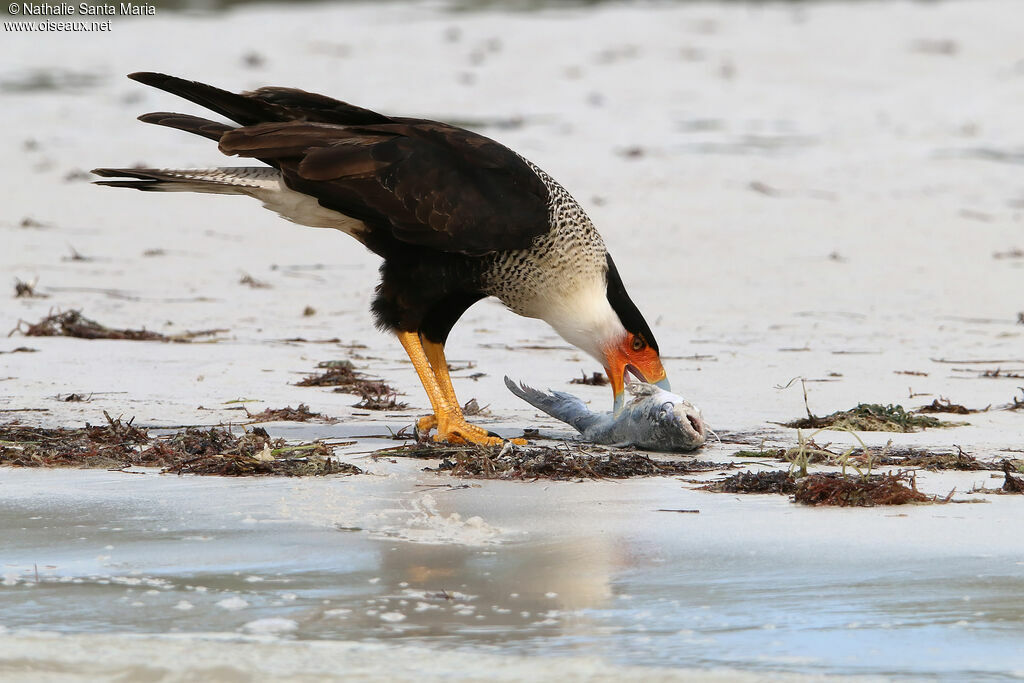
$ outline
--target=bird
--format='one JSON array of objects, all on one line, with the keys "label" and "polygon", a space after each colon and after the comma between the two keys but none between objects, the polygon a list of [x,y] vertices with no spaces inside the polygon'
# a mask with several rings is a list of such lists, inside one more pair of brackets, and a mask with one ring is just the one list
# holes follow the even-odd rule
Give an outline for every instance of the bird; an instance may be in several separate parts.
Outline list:
[{"label": "bird", "polygon": [[603,364],[613,392],[613,411],[621,410],[626,376],[670,389],[654,333],[630,297],[599,232],[578,202],[547,173],[509,148],[481,134],[438,121],[386,115],[319,94],[293,88],[270,86],[239,93],[160,73],[138,71],[127,78],[188,100],[229,120],[230,124],[188,114],[161,112],[143,114],[139,120],[215,140],[221,153],[262,164],[199,169],[95,168],[96,184],[154,192],[177,191],[250,196],[291,222],[345,232],[383,259],[371,309],[377,328],[394,334],[408,355],[431,404],[432,413],[416,421],[417,432],[441,442],[493,445],[504,443],[499,436],[465,420],[453,387],[444,351],[452,327],[472,304],[493,296],[514,313],[547,322],[562,338]]}]

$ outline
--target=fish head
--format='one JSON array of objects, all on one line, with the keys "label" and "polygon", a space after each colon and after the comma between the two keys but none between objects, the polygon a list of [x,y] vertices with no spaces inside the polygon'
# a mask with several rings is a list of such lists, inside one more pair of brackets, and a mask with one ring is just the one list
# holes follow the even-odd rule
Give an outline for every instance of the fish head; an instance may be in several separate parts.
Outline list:
[{"label": "fish head", "polygon": [[707,428],[700,409],[680,396],[651,384],[634,382],[627,385],[633,397],[625,409],[632,413],[631,419],[637,423],[650,426],[641,443],[637,443],[638,447],[654,450],[691,451],[701,447],[706,442]]}]

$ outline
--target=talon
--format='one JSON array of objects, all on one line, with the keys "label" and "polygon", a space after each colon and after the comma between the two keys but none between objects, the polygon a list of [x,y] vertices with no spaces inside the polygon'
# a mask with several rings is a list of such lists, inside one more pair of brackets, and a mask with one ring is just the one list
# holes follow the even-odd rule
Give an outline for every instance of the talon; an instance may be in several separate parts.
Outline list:
[{"label": "talon", "polygon": [[500,445],[504,440],[491,434],[482,428],[467,422],[459,417],[453,417],[447,419],[443,417],[438,420],[437,434],[433,437],[436,442],[461,443],[472,443],[484,445]]},{"label": "talon", "polygon": [[470,443],[488,446],[497,446],[502,444],[503,440],[499,437],[472,435],[461,433],[456,430],[454,430],[442,435],[434,435],[435,442],[444,442],[452,444],[466,444]]},{"label": "talon", "polygon": [[418,435],[425,435],[430,433],[437,426],[438,422],[436,416],[432,415],[427,415],[417,420],[415,427],[415,430]]}]

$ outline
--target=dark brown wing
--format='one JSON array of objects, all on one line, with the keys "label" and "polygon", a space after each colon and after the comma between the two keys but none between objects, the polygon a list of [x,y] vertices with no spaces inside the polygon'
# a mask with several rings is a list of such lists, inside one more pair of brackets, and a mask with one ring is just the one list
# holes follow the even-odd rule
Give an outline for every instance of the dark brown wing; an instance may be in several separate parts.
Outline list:
[{"label": "dark brown wing", "polygon": [[303,120],[350,125],[385,123],[390,121],[389,117],[329,97],[292,88],[274,87],[263,87],[251,92],[242,94],[244,96],[284,108],[290,115]]},{"label": "dark brown wing", "polygon": [[242,124],[242,128],[232,128],[184,115],[162,114],[146,115],[143,120],[189,131],[217,140],[223,153],[257,159],[281,169],[287,186],[316,198],[321,205],[361,220],[376,230],[387,230],[399,241],[446,251],[477,255],[495,251],[525,248],[549,229],[547,187],[524,160],[501,144],[475,133],[442,123],[406,118],[392,118],[320,95],[287,88],[265,88],[237,95],[211,86],[159,74],[131,74],[131,78],[191,100]]},{"label": "dark brown wing", "polygon": [[131,79],[176,95],[220,114],[242,125],[252,125],[263,122],[278,121],[311,121],[353,125],[383,123],[390,121],[388,117],[338,100],[292,88],[265,87],[252,92],[237,94],[199,82],[152,72],[139,72],[128,75]]},{"label": "dark brown wing", "polygon": [[280,168],[289,187],[317,198],[321,205],[360,219],[373,227],[386,226],[399,241],[446,251],[474,254],[528,247],[534,238],[549,231],[546,187],[522,159],[503,146],[468,131],[431,122],[385,124],[359,127],[300,122],[286,122],[244,127],[223,134],[219,148],[226,154],[262,159]]}]

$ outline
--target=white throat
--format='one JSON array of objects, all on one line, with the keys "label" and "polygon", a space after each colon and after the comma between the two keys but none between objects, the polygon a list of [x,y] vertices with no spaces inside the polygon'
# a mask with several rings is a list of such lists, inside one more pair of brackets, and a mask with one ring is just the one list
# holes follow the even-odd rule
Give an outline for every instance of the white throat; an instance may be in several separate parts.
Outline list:
[{"label": "white throat", "polygon": [[572,291],[560,291],[556,298],[546,299],[542,309],[537,316],[550,324],[563,339],[590,355],[604,366],[606,362],[605,349],[623,338],[627,332],[607,299],[605,282],[591,282],[582,284]]}]

